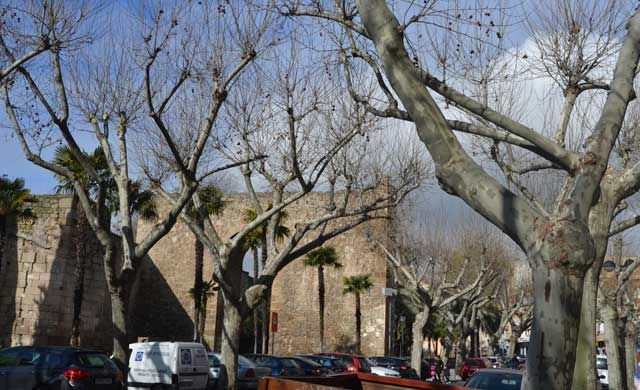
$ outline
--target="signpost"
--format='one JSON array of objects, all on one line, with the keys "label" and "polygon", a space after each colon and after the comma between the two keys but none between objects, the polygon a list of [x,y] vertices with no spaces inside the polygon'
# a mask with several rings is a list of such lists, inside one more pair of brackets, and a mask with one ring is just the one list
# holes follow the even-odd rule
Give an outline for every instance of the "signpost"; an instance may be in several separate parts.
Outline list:
[{"label": "signpost", "polygon": [[271,319],[270,323],[271,333],[271,353],[274,354],[274,346],[275,334],[278,330],[278,313],[276,312],[271,312]]}]

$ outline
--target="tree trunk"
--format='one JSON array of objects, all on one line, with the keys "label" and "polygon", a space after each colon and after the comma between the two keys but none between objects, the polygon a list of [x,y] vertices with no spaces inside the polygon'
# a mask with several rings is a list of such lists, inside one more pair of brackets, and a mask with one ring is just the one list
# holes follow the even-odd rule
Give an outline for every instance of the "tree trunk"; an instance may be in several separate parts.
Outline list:
[{"label": "tree trunk", "polygon": [[74,280],[73,303],[73,311],[71,333],[70,342],[70,346],[75,347],[80,347],[81,343],[80,336],[80,332],[81,318],[80,318],[84,292],[84,286],[86,262],[85,240],[84,231],[86,227],[82,222],[78,222],[78,235],[74,240],[76,262],[74,272],[75,282]]},{"label": "tree trunk", "polygon": [[462,332],[460,333],[462,333],[459,340],[458,341],[458,346],[456,352],[456,356],[455,369],[456,373],[460,373],[463,363],[464,358],[465,360],[466,354],[466,341],[467,337],[466,333]]},{"label": "tree trunk", "polygon": [[[194,324],[193,333],[193,341],[202,341],[203,334],[200,331],[201,326],[200,324],[202,320],[201,317],[202,301],[203,287],[204,245],[196,237],[194,249],[194,276],[193,299],[194,317],[193,326]],[[202,218],[198,215],[196,222],[199,227],[203,229],[204,223]]]},{"label": "tree trunk", "polygon": [[122,369],[127,366],[128,344],[128,333],[126,304],[122,287],[119,280],[116,278],[115,267],[115,254],[113,249],[113,243],[108,241],[105,237],[102,237],[103,251],[103,262],[107,286],[110,296],[112,320],[113,344],[113,349],[112,353],[114,362]]},{"label": "tree trunk", "polygon": [[605,339],[607,356],[609,388],[613,389],[626,389],[626,376],[623,365],[624,352],[621,343],[622,339],[620,333],[618,313],[614,302],[605,297],[602,301],[602,313],[605,329]]},{"label": "tree trunk", "polygon": [[355,301],[356,309],[355,313],[356,325],[356,354],[361,354],[361,307],[360,296],[359,292],[355,292]]},{"label": "tree trunk", "polygon": [[500,337],[494,334],[492,334],[488,337],[490,337],[490,342],[489,342],[491,350],[491,354],[494,356],[498,356],[501,355],[500,346],[500,341],[499,343]]},{"label": "tree trunk", "polygon": [[201,342],[205,342],[204,337],[206,325],[207,313],[208,296],[204,293],[201,298],[201,304],[199,324],[198,332]]},{"label": "tree trunk", "polygon": [[509,345],[507,355],[508,358],[513,357],[516,353],[517,343],[519,336],[519,331],[517,327],[512,327],[511,332],[509,339]]},{"label": "tree trunk", "polygon": [[595,264],[588,270],[585,278],[582,299],[580,319],[580,324],[573,379],[572,390],[596,390],[598,380],[595,362],[596,338],[596,318],[597,296],[599,273],[595,268]]},{"label": "tree trunk", "polygon": [[[523,390],[566,390],[571,388],[577,341],[584,276],[576,269],[565,269],[556,264],[555,268],[549,267],[558,260],[546,262],[539,258],[531,260],[530,264],[538,264],[533,270],[534,296],[535,300],[534,309],[534,318],[528,352],[527,367],[523,384]],[[553,256],[568,256],[556,248],[552,248]]]},{"label": "tree trunk", "polygon": [[632,318],[627,318],[625,333],[625,359],[627,390],[636,390],[634,379],[635,370],[637,366],[636,357],[636,352],[637,346],[636,342],[638,334],[638,328]]},{"label": "tree trunk", "polygon": [[318,288],[319,310],[319,321],[320,343],[320,353],[324,352],[324,326],[325,296],[324,276],[323,267],[319,265],[318,270]]},{"label": "tree trunk", "polygon": [[221,354],[224,369],[227,371],[225,376],[228,380],[228,385],[227,390],[235,390],[237,387],[237,374],[240,337],[240,332],[242,320],[239,308],[236,303],[228,299],[223,291],[224,305],[224,321]]},{"label": "tree trunk", "polygon": [[[253,335],[254,339],[253,352],[255,354],[259,353],[258,349],[259,347],[259,320],[260,314],[258,305],[252,310],[253,320]],[[254,285],[257,279],[259,272],[259,266],[258,251],[257,247],[252,248],[253,260],[253,277]]]},{"label": "tree trunk", "polygon": [[[269,343],[270,337],[269,333],[270,327],[270,311],[271,289],[270,284],[265,292],[263,300],[261,304],[262,316],[262,353],[265,354],[269,353]],[[266,241],[266,236],[263,236],[261,250],[261,261],[263,269],[266,265],[266,262],[268,257]]]},{"label": "tree trunk", "polygon": [[214,340],[213,351],[220,352],[222,347],[222,339],[224,320],[224,301],[221,289],[216,290],[216,315],[215,319]]},{"label": "tree trunk", "polygon": [[4,259],[3,258],[4,254],[4,250],[6,245],[7,236],[6,232],[7,226],[6,227],[7,222],[7,218],[3,216],[0,216],[0,276],[2,273]]},{"label": "tree trunk", "polygon": [[423,378],[422,365],[422,360],[424,336],[424,328],[429,318],[430,311],[428,307],[417,314],[412,325],[412,337],[411,360],[411,367],[415,369],[420,378]]}]

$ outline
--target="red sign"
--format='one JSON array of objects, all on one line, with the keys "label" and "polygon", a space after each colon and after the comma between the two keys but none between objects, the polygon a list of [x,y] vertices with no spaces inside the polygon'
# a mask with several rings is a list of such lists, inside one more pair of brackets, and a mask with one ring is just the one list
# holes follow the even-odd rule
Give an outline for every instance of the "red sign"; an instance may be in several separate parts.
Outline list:
[{"label": "red sign", "polygon": [[271,312],[271,331],[272,333],[276,333],[278,330],[278,313],[276,312]]}]

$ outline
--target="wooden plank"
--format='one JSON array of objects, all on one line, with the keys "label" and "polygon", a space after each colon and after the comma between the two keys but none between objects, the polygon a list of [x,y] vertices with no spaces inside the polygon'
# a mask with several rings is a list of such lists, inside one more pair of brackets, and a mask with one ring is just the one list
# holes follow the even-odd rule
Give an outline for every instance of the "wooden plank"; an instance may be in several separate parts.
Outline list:
[{"label": "wooden plank", "polygon": [[259,390],[333,390],[338,389],[361,390],[403,390],[407,389],[430,390],[467,390],[467,388],[457,386],[442,384],[437,384],[423,381],[379,376],[368,374],[358,373],[356,374],[346,374],[324,377],[317,377],[261,378],[259,382]]}]

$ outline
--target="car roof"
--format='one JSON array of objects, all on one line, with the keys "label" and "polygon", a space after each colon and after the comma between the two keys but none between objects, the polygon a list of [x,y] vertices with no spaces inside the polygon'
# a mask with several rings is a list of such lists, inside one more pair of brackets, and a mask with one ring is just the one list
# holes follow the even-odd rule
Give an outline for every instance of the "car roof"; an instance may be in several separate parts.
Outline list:
[{"label": "car roof", "polygon": [[94,350],[77,348],[76,347],[62,346],[33,346],[21,345],[19,346],[14,346],[5,348],[0,350],[1,351],[17,348],[28,348],[43,349],[55,351],[77,352],[90,353],[95,353],[106,354],[103,352]]},{"label": "car roof", "polygon": [[365,356],[363,355],[359,355],[344,353],[340,353],[335,352],[331,353],[324,353],[320,355],[325,356],[335,356],[355,358],[365,358]]},{"label": "car roof", "polygon": [[514,369],[504,368],[485,368],[487,369],[482,369],[477,372],[480,373],[489,373],[508,374],[517,374],[522,375],[523,373],[522,371]]}]

